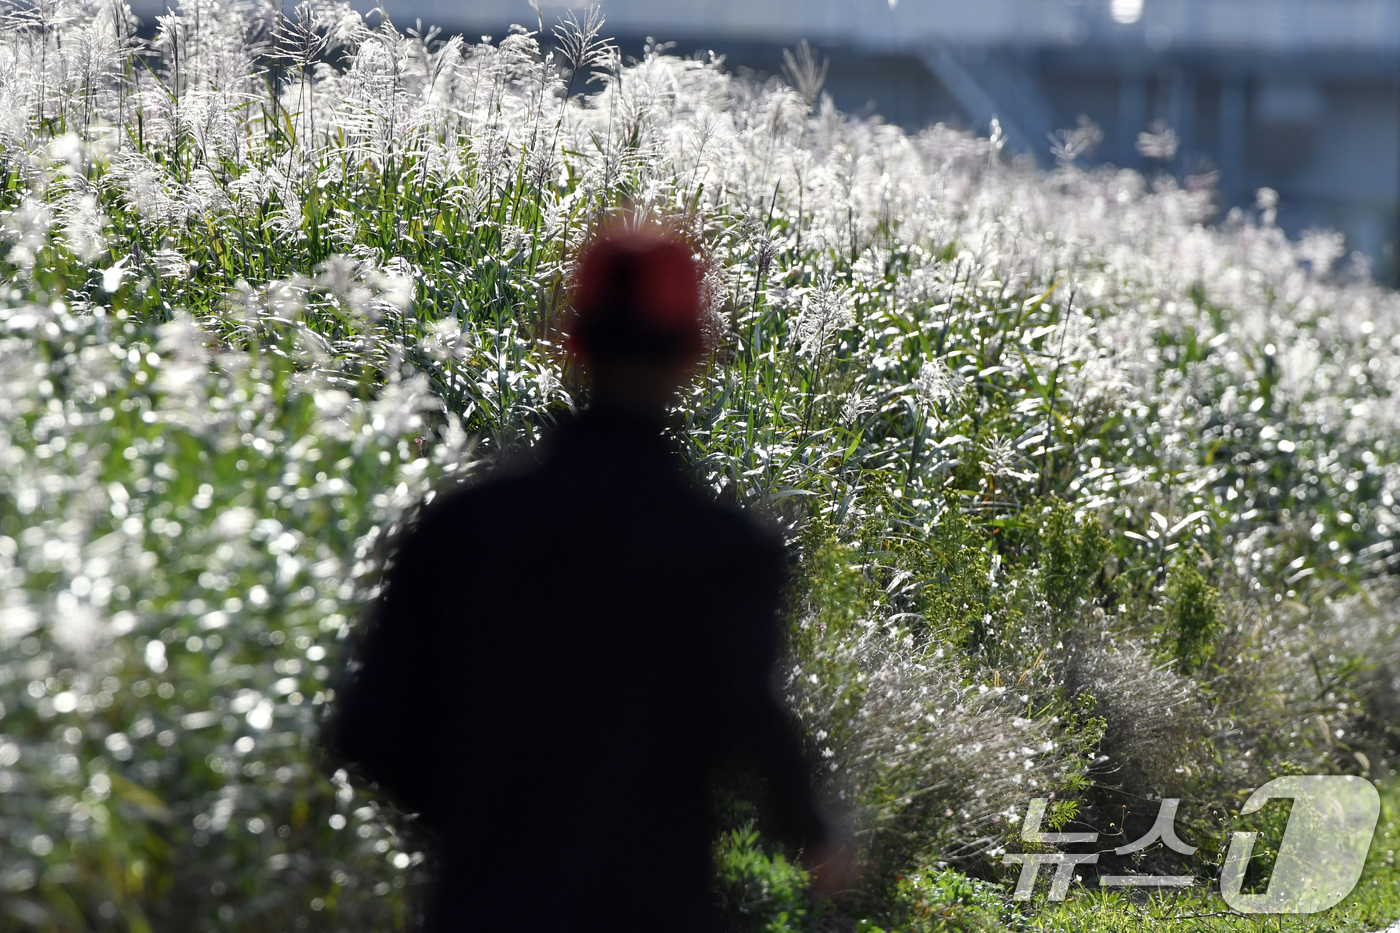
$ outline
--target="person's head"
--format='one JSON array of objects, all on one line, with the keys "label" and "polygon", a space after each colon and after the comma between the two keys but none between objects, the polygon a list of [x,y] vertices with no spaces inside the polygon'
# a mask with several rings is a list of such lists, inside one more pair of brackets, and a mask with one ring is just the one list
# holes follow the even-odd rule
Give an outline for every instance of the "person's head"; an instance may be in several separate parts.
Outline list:
[{"label": "person's head", "polygon": [[598,400],[640,410],[663,410],[703,353],[701,271],[688,246],[676,236],[657,227],[634,229],[615,226],[603,229],[584,249],[576,270],[566,346],[570,354],[588,373]]}]

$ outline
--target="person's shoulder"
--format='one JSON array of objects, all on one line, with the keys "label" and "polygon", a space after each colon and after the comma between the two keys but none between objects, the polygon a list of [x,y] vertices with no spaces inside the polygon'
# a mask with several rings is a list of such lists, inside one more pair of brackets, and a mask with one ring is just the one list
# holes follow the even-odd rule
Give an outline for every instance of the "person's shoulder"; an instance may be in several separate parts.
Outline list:
[{"label": "person's shoulder", "polygon": [[[776,604],[792,578],[793,567],[781,528],[756,510],[699,492],[697,509],[705,514],[701,526],[705,531],[691,538],[695,565],[703,578],[720,585],[706,588],[703,603],[717,610],[707,613],[706,629],[715,632],[751,629],[757,633],[767,632],[771,621],[766,615]],[[765,615],[756,626],[754,612],[762,609]]]},{"label": "person's shoulder", "polygon": [[692,507],[701,517],[714,544],[731,562],[750,565],[761,565],[765,569],[771,570],[786,563],[787,549],[781,527],[755,510],[718,497],[704,489],[690,486],[689,497]]},{"label": "person's shoulder", "polygon": [[422,507],[423,519],[461,515],[485,511],[531,494],[531,486],[535,482],[538,470],[533,468],[519,469],[497,469],[478,477],[455,481],[436,489]]},{"label": "person's shoulder", "polygon": [[752,508],[746,508],[721,500],[714,500],[718,513],[735,536],[754,548],[780,552],[784,550],[784,538],[780,528],[775,523]]},{"label": "person's shoulder", "polygon": [[493,526],[510,527],[518,523],[524,510],[535,497],[536,469],[507,470],[491,471],[480,477],[456,481],[433,490],[418,507],[416,514],[408,521],[402,533],[405,541],[414,541],[420,549],[461,548],[485,533],[489,537]]}]

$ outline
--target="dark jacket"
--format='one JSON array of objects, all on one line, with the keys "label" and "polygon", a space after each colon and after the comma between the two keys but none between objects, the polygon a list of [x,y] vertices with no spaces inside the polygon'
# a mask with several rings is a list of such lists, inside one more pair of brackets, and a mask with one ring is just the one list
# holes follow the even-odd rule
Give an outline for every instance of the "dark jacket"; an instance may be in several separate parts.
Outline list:
[{"label": "dark jacket", "polygon": [[432,503],[399,548],[360,656],[363,665],[343,692],[333,735],[338,751],[423,820],[442,839],[438,892],[428,922],[434,930],[663,931],[712,930],[712,787],[717,770],[730,760],[745,763],[766,782],[773,828],[793,847],[816,844],[827,832],[814,807],[798,738],[771,687],[786,558],[780,537],[695,487],[658,423],[597,407],[555,429],[540,465],[445,494]]}]

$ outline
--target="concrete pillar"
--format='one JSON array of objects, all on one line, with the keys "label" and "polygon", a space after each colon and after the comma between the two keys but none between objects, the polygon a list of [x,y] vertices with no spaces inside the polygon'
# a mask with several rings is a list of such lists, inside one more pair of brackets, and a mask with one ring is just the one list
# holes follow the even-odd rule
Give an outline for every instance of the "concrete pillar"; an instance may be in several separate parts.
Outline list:
[{"label": "concrete pillar", "polygon": [[1222,83],[1219,112],[1218,149],[1217,155],[1221,178],[1221,190],[1225,207],[1241,203],[1247,197],[1245,173],[1246,105],[1246,89],[1244,81],[1236,76],[1227,76]]},{"label": "concrete pillar", "polygon": [[1119,147],[1118,160],[1121,167],[1137,167],[1141,161],[1136,146],[1138,134],[1146,129],[1146,83],[1142,75],[1124,71],[1120,76],[1120,94],[1118,120],[1119,128]]},{"label": "concrete pillar", "polygon": [[1184,171],[1189,171],[1193,167],[1192,162],[1196,145],[1196,82],[1194,72],[1188,69],[1175,71],[1172,77],[1170,95],[1168,121],[1177,134],[1179,141],[1179,149],[1176,163]]}]

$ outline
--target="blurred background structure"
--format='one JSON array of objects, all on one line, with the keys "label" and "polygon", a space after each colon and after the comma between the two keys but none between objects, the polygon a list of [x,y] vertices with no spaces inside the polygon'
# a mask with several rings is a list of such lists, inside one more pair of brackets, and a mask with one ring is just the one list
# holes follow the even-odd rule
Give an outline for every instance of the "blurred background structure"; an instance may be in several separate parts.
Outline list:
[{"label": "blurred background structure", "polygon": [[[1081,114],[1102,129],[1103,139],[1079,160],[1173,173],[1180,178],[1219,172],[1221,219],[1232,206],[1252,206],[1258,187],[1279,191],[1278,222],[1293,235],[1310,228],[1332,228],[1346,235],[1346,249],[1367,256],[1378,278],[1394,282],[1400,275],[1395,246],[1400,237],[1400,0],[977,0],[599,0],[607,29],[627,54],[641,56],[647,36],[676,43],[676,53],[715,51],[733,68],[780,75],[784,50],[805,37],[830,64],[825,87],[842,111],[871,113],[910,129],[940,121],[987,132],[994,116],[1004,129],[1009,149],[1031,153],[1043,165],[1053,165],[1051,133],[1079,125]],[[417,21],[453,32],[501,37],[511,23],[535,24],[538,16],[527,0],[383,0],[382,5],[402,30]],[[546,28],[568,10],[587,7],[577,0],[540,0]],[[147,19],[163,1],[143,0],[132,7]],[[1172,131],[1140,142],[1152,128]],[[368,12],[373,0],[355,0]]]}]

